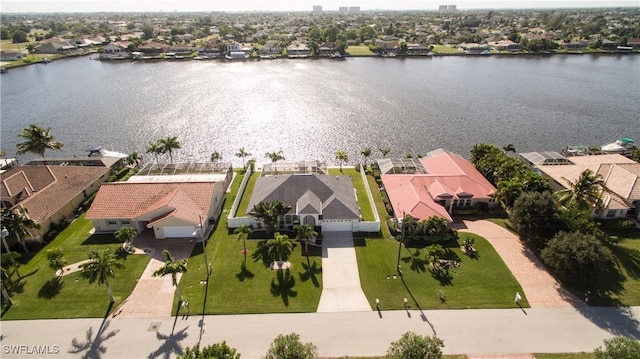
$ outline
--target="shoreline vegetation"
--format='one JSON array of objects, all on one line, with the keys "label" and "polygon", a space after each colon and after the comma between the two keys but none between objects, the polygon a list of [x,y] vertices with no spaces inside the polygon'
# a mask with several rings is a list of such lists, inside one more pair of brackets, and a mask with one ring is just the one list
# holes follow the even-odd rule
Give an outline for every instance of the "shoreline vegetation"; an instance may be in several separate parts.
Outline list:
[{"label": "shoreline vegetation", "polygon": [[[69,55],[61,54],[40,54],[40,58],[27,59],[19,60],[1,65],[5,69],[16,68],[24,66],[46,63],[67,58],[71,58],[83,56],[90,56],[91,60],[107,61],[111,62],[126,61],[147,61],[151,62],[164,61],[218,61],[231,62],[285,60],[336,60],[328,56],[312,55],[301,57],[290,57],[286,55],[278,55],[272,58],[267,59],[260,56],[250,56],[246,58],[236,59],[230,59],[223,56],[207,57],[200,57],[196,54],[190,54],[179,56],[164,56],[166,55],[136,57],[132,56],[119,56],[99,58],[100,53],[95,51],[85,53]],[[435,57],[455,57],[459,56],[468,57],[532,57],[562,55],[592,55],[619,56],[640,55],[640,52],[625,52],[598,50],[590,49],[583,51],[554,50],[538,52],[523,52],[491,51],[488,53],[466,53],[462,51],[450,52],[431,52],[427,54],[399,54],[387,55],[374,53],[366,54],[359,53],[351,54],[347,51],[341,60],[351,58],[372,58],[395,59],[403,60],[408,59],[427,59]],[[42,57],[48,61],[41,61]],[[454,50],[458,50],[456,48],[448,47]]]}]

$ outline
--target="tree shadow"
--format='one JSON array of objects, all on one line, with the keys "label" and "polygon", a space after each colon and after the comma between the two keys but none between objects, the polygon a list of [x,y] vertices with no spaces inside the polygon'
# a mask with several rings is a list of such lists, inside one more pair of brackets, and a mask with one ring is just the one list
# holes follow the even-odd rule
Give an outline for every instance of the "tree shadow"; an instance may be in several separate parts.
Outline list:
[{"label": "tree shadow", "polygon": [[[420,316],[422,320],[428,324],[433,332],[434,335],[437,335],[436,331],[432,323],[429,321],[417,300],[412,293],[404,279],[405,278],[401,276],[400,278],[407,292],[411,298],[414,303],[416,307],[420,312],[421,314]],[[409,311],[408,313],[409,304],[405,302],[405,308],[410,317]]]},{"label": "tree shadow", "polygon": [[285,306],[289,306],[289,298],[294,298],[297,296],[297,292],[292,289],[295,285],[295,278],[290,275],[289,269],[286,270],[278,270],[277,277],[274,279],[272,279],[271,286],[271,294],[275,297],[280,296]]},{"label": "tree shadow", "polygon": [[81,245],[99,245],[108,244],[119,243],[119,241],[115,239],[114,235],[112,234],[92,234],[92,235],[82,242]]},{"label": "tree shadow", "polygon": [[430,274],[431,272],[431,276],[439,282],[441,286],[453,286],[453,276],[450,274],[448,269],[437,267],[430,266],[429,269]]},{"label": "tree shadow", "polygon": [[314,260],[312,265],[309,263],[309,259],[307,257],[307,263],[302,262],[301,264],[304,271],[299,274],[300,279],[304,282],[311,280],[313,284],[316,288],[320,288],[320,284],[317,275],[322,274],[322,268],[318,266],[317,261]]},{"label": "tree shadow", "polygon": [[622,336],[631,337],[640,340],[640,321],[634,317],[633,311],[628,307],[623,306],[615,307],[600,307],[580,306],[576,308],[582,315],[600,328],[610,333],[615,336]]},{"label": "tree shadow", "polygon": [[625,269],[629,277],[636,279],[640,278],[640,251],[636,249],[631,248],[627,248],[617,245],[609,246],[617,260],[619,266]]},{"label": "tree shadow", "polygon": [[259,262],[261,261],[266,268],[269,268],[272,261],[269,255],[268,254],[268,248],[266,245],[267,241],[264,241],[264,240],[259,242],[257,247],[255,251],[251,254],[251,258],[252,258],[254,262]]},{"label": "tree shadow", "polygon": [[73,354],[82,353],[82,358],[93,359],[100,359],[105,352],[106,354],[107,348],[103,343],[118,334],[120,330],[118,329],[106,332],[111,322],[107,320],[108,314],[114,304],[112,302],[108,307],[103,320],[95,335],[95,339],[93,336],[93,327],[91,327],[86,331],[85,340],[80,342],[77,338],[73,338],[71,344],[72,348],[68,350],[68,353],[75,353]]},{"label": "tree shadow", "polygon": [[247,279],[251,279],[255,277],[255,276],[252,272],[247,269],[246,265],[247,264],[243,262],[241,265],[240,272],[236,274],[236,278],[241,282],[242,282]]},{"label": "tree shadow", "polygon": [[409,256],[402,257],[401,260],[403,263],[407,263],[412,271],[419,273],[427,272],[428,261],[422,258],[420,249],[416,249],[414,254],[410,249],[406,248],[409,253]]},{"label": "tree shadow", "polygon": [[149,354],[147,358],[157,358],[161,357],[166,359],[174,357],[178,355],[184,354],[184,350],[181,342],[188,336],[187,329],[189,328],[188,326],[177,332],[172,331],[170,334],[166,335],[156,332],[156,338],[163,342],[159,348],[155,351]]},{"label": "tree shadow", "polygon": [[49,280],[41,287],[38,293],[38,298],[51,299],[60,293],[64,285],[64,281],[62,281],[61,277],[56,276],[56,277]]}]

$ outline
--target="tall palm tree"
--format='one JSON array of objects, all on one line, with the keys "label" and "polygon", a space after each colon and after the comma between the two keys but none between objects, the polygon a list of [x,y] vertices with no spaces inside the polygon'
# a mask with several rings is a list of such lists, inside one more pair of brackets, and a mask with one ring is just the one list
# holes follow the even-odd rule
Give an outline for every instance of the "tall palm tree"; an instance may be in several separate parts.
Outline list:
[{"label": "tall palm tree", "polygon": [[296,238],[300,240],[304,240],[305,244],[305,252],[308,252],[308,246],[309,240],[317,236],[318,234],[311,225],[307,224],[303,225],[297,225],[293,228],[296,233]]},{"label": "tall palm tree", "polygon": [[29,54],[31,54],[33,60],[34,56],[33,54],[36,50],[36,44],[34,43],[29,43],[25,46]]},{"label": "tall palm tree", "polygon": [[222,160],[222,156],[220,152],[216,150],[211,153],[210,158],[211,162],[217,162],[221,160]]},{"label": "tall palm tree", "polygon": [[165,265],[161,267],[153,273],[154,277],[160,276],[171,275],[172,283],[176,290],[176,294],[178,297],[179,302],[182,302],[182,297],[179,289],[177,276],[179,273],[183,273],[187,271],[188,260],[185,258],[179,260],[175,260],[167,249],[162,251],[165,258]]},{"label": "tall palm tree", "polygon": [[238,240],[242,239],[243,241],[243,253],[246,259],[247,248],[246,250],[246,240],[249,234],[252,233],[252,227],[249,225],[241,225],[235,229],[234,233],[239,235],[238,236]]},{"label": "tall palm tree", "polygon": [[55,150],[59,150],[65,147],[63,143],[56,141],[56,137],[51,134],[50,128],[44,129],[34,124],[31,124],[20,133],[17,135],[26,141],[17,144],[17,149],[16,154],[21,155],[28,152],[38,154],[44,158],[44,154],[47,149]]},{"label": "tall palm tree", "polygon": [[338,162],[339,162],[340,168],[340,172],[342,172],[342,166],[343,162],[347,162],[349,158],[348,154],[346,151],[342,150],[337,150],[335,153],[335,157]]},{"label": "tall palm tree", "polygon": [[10,269],[13,268],[13,272],[18,276],[18,281],[22,279],[18,269],[21,265],[20,261],[19,261],[22,255],[16,252],[9,252],[7,253],[3,253],[0,258],[0,264],[2,268],[8,279],[10,279],[12,273],[10,273]]},{"label": "tall palm tree", "polygon": [[277,200],[271,201],[273,202],[262,201],[255,205],[253,209],[247,214],[254,218],[263,222],[269,232],[273,231],[278,224],[280,217],[284,215],[290,211],[292,207]]},{"label": "tall palm tree", "polygon": [[372,154],[372,149],[369,147],[365,147],[361,152],[361,153],[364,158],[364,169],[366,170],[368,163],[368,159]]},{"label": "tall palm tree", "polygon": [[286,234],[281,234],[275,231],[274,238],[267,241],[266,245],[268,249],[268,254],[275,260],[282,262],[286,260],[293,250],[293,243]]},{"label": "tall palm tree", "polygon": [[28,229],[36,229],[40,227],[37,223],[29,218],[27,210],[23,207],[19,207],[14,209],[10,209],[4,206],[1,211],[2,224],[4,228],[6,228],[10,236],[14,236],[23,247],[25,252],[29,254],[29,251],[24,240],[27,237],[33,237]]},{"label": "tall palm tree", "polygon": [[115,301],[108,278],[114,278],[115,276],[114,270],[125,267],[122,263],[118,261],[116,255],[109,248],[102,251],[92,250],[88,251],[89,262],[82,265],[82,269],[81,276],[86,279],[91,283],[97,282],[100,285],[105,284],[111,305]]},{"label": "tall palm tree", "polygon": [[593,172],[589,169],[587,169],[573,182],[563,177],[570,187],[564,190],[558,191],[558,202],[566,208],[567,206],[572,205],[581,210],[589,210],[593,208],[602,208],[602,192],[606,189],[605,182],[602,177],[602,176]]},{"label": "tall palm tree", "polygon": [[277,175],[277,169],[275,165],[276,162],[281,160],[285,160],[282,150],[278,150],[280,151],[274,151],[265,153],[265,157],[269,158],[272,162],[274,165],[274,171]]},{"label": "tall palm tree", "polygon": [[156,160],[156,163],[158,163],[158,155],[162,153],[163,149],[161,144],[158,142],[150,142],[146,149],[146,153],[150,153],[153,154]]},{"label": "tall palm tree", "polygon": [[133,241],[137,235],[137,234],[136,230],[131,227],[123,227],[119,229],[114,233],[114,237],[118,240],[124,243],[125,243],[125,250],[129,251],[132,247],[133,245]]},{"label": "tall palm tree", "polygon": [[128,165],[132,166],[137,167],[139,166],[143,159],[142,155],[139,154],[139,153],[135,151],[131,153],[125,158],[125,163]]},{"label": "tall palm tree", "polygon": [[238,150],[240,151],[235,154],[236,157],[242,158],[243,164],[243,168],[245,168],[245,158],[252,155],[250,154],[252,153],[246,152],[244,147],[243,147]]},{"label": "tall palm tree", "polygon": [[177,141],[177,137],[175,136],[168,136],[168,137],[161,139],[160,142],[162,149],[162,153],[169,153],[170,158],[170,162],[173,162],[172,154],[173,150],[180,149],[181,147],[180,143]]},{"label": "tall palm tree", "polygon": [[386,157],[390,152],[391,154],[391,149],[389,148],[380,148],[379,150],[381,153],[384,159],[385,157],[386,159]]}]

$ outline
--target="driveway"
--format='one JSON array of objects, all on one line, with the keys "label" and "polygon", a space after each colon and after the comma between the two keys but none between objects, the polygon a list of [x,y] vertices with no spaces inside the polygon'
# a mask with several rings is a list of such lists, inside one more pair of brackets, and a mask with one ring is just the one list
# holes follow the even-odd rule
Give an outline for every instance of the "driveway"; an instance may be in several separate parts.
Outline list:
[{"label": "driveway", "polygon": [[[175,288],[173,286],[170,275],[162,277],[153,277],[153,273],[158,269],[163,266],[165,261],[162,251],[167,248],[175,259],[189,258],[196,241],[187,238],[158,240],[152,237],[150,232],[145,231],[134,242],[135,247],[143,250],[152,257],[131,294],[112,315],[127,318],[138,318],[170,316],[174,299]],[[179,282],[182,275],[177,276]]]},{"label": "driveway", "polygon": [[561,287],[557,281],[549,274],[544,266],[533,252],[521,242],[517,236],[508,230],[492,222],[484,220],[464,220],[462,225],[455,223],[460,232],[467,232],[479,235],[488,240],[507,266],[521,286],[531,307],[551,307],[584,306],[585,304],[568,291]]},{"label": "driveway", "polygon": [[361,288],[357,261],[352,234],[351,232],[325,232],[323,235],[322,263],[323,279],[323,289],[318,307],[317,312],[337,312],[360,311],[370,311],[372,310]]}]

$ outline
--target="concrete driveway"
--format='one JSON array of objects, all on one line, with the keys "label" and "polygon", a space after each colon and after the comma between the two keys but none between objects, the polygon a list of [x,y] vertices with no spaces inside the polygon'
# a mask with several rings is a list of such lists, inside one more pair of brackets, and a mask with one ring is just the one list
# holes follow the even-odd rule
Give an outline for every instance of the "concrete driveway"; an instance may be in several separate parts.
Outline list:
[{"label": "concrete driveway", "polygon": [[325,232],[323,235],[323,256],[322,260],[323,280],[323,289],[318,307],[317,312],[337,312],[360,311],[370,311],[372,310],[361,288],[357,261],[352,234],[351,232]]}]

